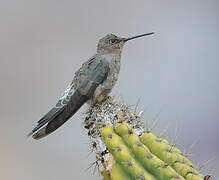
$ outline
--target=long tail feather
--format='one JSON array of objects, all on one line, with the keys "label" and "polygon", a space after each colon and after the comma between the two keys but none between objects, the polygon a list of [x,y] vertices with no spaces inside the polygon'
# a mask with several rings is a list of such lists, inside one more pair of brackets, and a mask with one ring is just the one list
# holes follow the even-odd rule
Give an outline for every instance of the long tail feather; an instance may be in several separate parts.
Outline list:
[{"label": "long tail feather", "polygon": [[60,109],[52,114],[47,115],[39,121],[38,120],[38,125],[27,135],[29,136],[33,135],[32,137],[35,139],[40,139],[46,136],[54,131],[62,125],[71,117],[75,114],[78,110],[89,98],[89,97],[85,95],[81,95],[79,91],[76,91],[71,97],[67,105],[64,106]]}]

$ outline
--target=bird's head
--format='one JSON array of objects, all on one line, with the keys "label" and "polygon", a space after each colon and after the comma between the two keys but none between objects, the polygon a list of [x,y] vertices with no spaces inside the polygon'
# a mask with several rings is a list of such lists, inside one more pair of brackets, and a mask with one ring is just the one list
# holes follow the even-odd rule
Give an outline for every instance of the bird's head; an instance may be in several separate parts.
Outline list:
[{"label": "bird's head", "polygon": [[97,50],[97,52],[112,53],[117,53],[115,54],[119,53],[120,54],[125,43],[126,42],[133,39],[149,35],[154,34],[153,32],[151,33],[143,34],[136,36],[135,36],[128,38],[124,38],[117,36],[113,34],[109,34],[99,40]]}]

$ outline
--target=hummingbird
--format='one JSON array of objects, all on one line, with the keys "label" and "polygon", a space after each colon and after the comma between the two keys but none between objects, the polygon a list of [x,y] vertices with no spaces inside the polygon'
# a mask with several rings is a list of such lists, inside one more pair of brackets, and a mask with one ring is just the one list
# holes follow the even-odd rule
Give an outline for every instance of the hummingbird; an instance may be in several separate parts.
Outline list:
[{"label": "hummingbird", "polygon": [[86,61],[81,67],[75,74],[71,83],[67,87],[55,106],[44,116],[37,122],[37,126],[27,135],[32,137],[37,140],[40,139],[48,135],[64,124],[68,120],[80,109],[83,104],[88,103],[89,105],[93,105],[98,102],[102,102],[109,94],[117,81],[120,70],[121,59],[121,55],[124,44],[128,41],[145,36],[155,34],[152,32],[127,38],[123,38],[112,34],[108,34],[104,37],[100,39],[97,46],[97,50],[96,54]]}]

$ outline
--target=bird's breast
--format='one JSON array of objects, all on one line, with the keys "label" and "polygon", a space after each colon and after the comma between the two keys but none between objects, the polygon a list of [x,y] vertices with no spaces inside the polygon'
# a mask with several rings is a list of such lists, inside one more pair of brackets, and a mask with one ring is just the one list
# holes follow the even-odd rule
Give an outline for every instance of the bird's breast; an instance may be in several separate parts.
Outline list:
[{"label": "bird's breast", "polygon": [[109,94],[115,85],[118,79],[120,68],[120,59],[111,59],[111,60],[107,62],[109,62],[109,66],[110,70],[107,75],[107,77],[103,83],[98,86],[94,93],[93,100],[93,102],[99,102],[105,99]]}]

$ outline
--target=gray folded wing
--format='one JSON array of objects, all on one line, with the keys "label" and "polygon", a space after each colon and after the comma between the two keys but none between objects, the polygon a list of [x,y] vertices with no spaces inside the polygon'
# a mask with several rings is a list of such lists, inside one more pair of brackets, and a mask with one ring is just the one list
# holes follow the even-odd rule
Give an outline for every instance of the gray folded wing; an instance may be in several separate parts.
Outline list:
[{"label": "gray folded wing", "polygon": [[44,117],[39,120],[37,126],[28,134],[33,136],[34,139],[39,139],[49,134],[54,131],[67,121],[71,117],[75,114],[80,107],[92,97],[97,87],[106,80],[108,73],[110,69],[107,61],[96,59],[91,60],[93,61],[88,61],[88,63],[83,65],[81,69],[76,73],[73,82],[67,88],[63,96],[59,100],[55,107],[52,108]]}]

